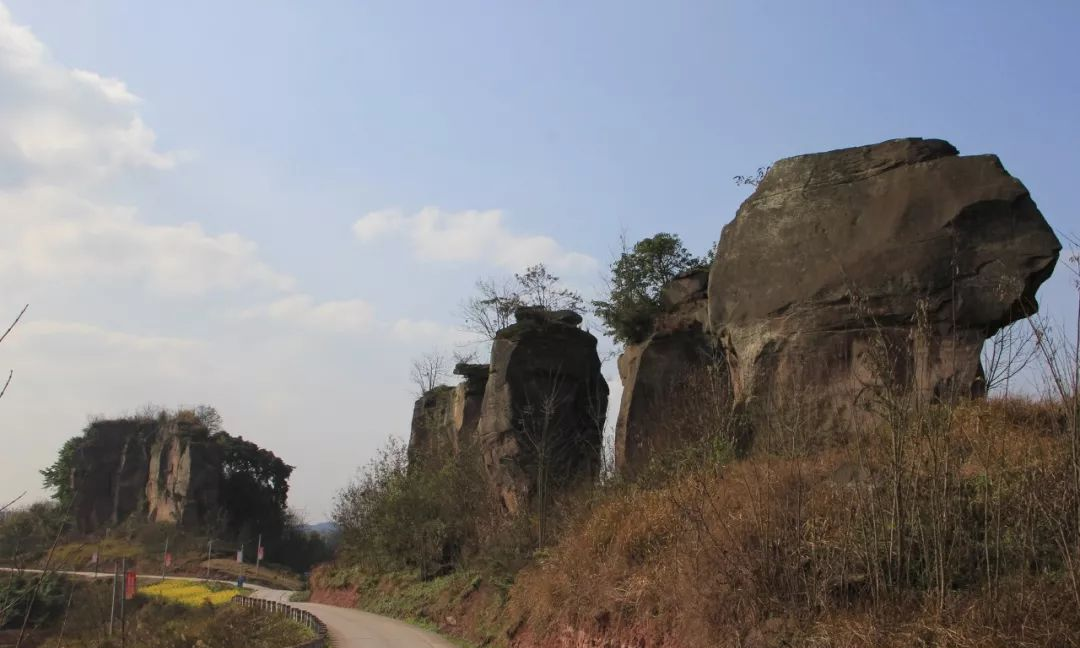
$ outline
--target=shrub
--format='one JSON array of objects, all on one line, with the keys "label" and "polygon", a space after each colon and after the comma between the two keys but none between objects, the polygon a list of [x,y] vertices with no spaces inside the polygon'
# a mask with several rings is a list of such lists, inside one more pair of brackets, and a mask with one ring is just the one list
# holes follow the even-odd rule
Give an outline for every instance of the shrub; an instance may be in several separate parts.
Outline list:
[{"label": "shrub", "polygon": [[605,326],[605,332],[624,344],[641,342],[651,334],[655,318],[661,311],[661,291],[665,284],[681,273],[693,268],[707,266],[711,259],[692,256],[677,235],[660,233],[636,243],[628,250],[624,241],[622,253],[610,266],[609,294],[606,300],[593,301],[594,312]]},{"label": "shrub", "polygon": [[391,439],[377,458],[370,462],[355,481],[340,492],[336,500],[333,518],[340,530],[339,557],[377,571],[416,569],[424,576],[442,573],[461,563],[467,553],[478,549],[488,522],[493,519],[492,503],[477,451],[468,447],[448,460],[416,457],[416,465],[409,466],[407,446],[396,439]]}]

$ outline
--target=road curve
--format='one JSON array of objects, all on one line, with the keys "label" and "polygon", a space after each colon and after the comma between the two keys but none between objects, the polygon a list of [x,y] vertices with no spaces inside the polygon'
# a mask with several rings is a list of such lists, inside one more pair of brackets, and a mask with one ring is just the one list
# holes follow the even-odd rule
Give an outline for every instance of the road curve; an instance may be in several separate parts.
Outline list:
[{"label": "road curve", "polygon": [[[401,621],[353,609],[314,603],[289,603],[295,607],[305,610],[315,615],[327,626],[333,648],[454,648],[453,644],[436,635]],[[287,602],[292,592],[280,590],[257,589],[251,597]]]},{"label": "road curve", "polygon": [[[401,621],[353,609],[314,603],[290,603],[289,599],[293,592],[285,590],[268,589],[257,585],[245,584],[253,590],[252,597],[286,603],[314,614],[326,625],[334,648],[455,648],[453,644],[434,634]],[[64,574],[91,578],[96,575],[91,572],[60,571]],[[169,576],[167,580],[201,580],[191,576]],[[97,573],[98,578],[112,577],[112,573]],[[40,573],[38,569],[23,571]],[[0,571],[15,571],[1,567]],[[226,584],[233,581],[218,581]],[[145,578],[155,578],[152,574]]]}]

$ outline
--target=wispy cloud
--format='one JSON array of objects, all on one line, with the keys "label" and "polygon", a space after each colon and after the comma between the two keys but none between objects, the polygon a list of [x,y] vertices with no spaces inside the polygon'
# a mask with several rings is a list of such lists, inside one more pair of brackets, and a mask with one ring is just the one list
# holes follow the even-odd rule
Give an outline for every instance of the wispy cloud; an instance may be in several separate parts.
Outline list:
[{"label": "wispy cloud", "polygon": [[542,235],[525,235],[512,232],[507,225],[503,211],[497,210],[447,212],[435,207],[427,207],[411,215],[392,210],[382,210],[368,213],[353,224],[353,233],[361,243],[370,243],[388,236],[404,236],[411,246],[414,256],[420,260],[432,262],[486,262],[512,270],[519,270],[529,265],[542,262],[554,269],[564,272],[585,272],[595,269],[597,262],[593,257],[566,249],[553,238]]},{"label": "wispy cloud", "polygon": [[281,322],[320,332],[343,333],[354,333],[367,331],[374,322],[374,308],[363,300],[317,301],[307,294],[294,294],[267,304],[243,310],[239,315],[241,319],[267,319]]}]

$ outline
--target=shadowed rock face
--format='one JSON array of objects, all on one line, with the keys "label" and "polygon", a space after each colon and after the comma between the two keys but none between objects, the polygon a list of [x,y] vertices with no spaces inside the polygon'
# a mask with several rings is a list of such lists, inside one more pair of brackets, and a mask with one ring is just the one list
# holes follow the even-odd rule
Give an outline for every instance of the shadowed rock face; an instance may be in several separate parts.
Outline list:
[{"label": "shadowed rock face", "polygon": [[493,344],[490,371],[483,400],[478,429],[479,441],[488,475],[506,510],[514,514],[532,500],[542,486],[551,494],[597,476],[601,464],[602,433],[609,389],[600,371],[596,338],[577,327],[577,320],[559,312],[547,317],[535,309],[520,313],[517,323],[499,332]]},{"label": "shadowed rock face", "polygon": [[457,455],[469,445],[475,442],[482,401],[488,378],[488,365],[459,363],[453,372],[464,377],[464,381],[455,387],[441,386],[427,392],[415,402],[409,444],[410,465],[416,465],[425,460],[440,460]]},{"label": "shadowed rock face", "polygon": [[708,317],[706,294],[708,273],[705,269],[686,273],[672,280],[661,292],[665,311],[656,320],[653,334],[642,343],[627,345],[618,362],[623,391],[615,433],[615,466],[619,474],[630,477],[638,473],[658,454],[697,440],[714,430],[696,415],[687,420],[688,413],[706,414],[712,405],[730,402],[730,386],[727,379],[726,364],[716,358],[711,340],[705,330]]},{"label": "shadowed rock face", "polygon": [[208,433],[203,425],[190,421],[146,420],[97,421],[89,427],[76,453],[72,475],[74,519],[80,531],[89,532],[101,527],[116,524],[133,515],[144,516],[151,521],[185,524],[204,523],[216,509],[221,468],[221,457],[216,447],[208,441]]},{"label": "shadowed rock face", "polygon": [[1037,310],[1035,291],[1053,271],[1061,246],[1022,183],[1009,175],[995,155],[959,156],[955,148],[941,140],[908,139],[779,160],[723,231],[708,285],[709,323],[728,358],[736,400],[769,408],[778,396],[806,395],[814,415],[842,423],[857,415],[856,397],[870,384],[908,385],[926,395],[943,396],[971,392],[979,371],[979,354],[985,339],[1002,327]]}]

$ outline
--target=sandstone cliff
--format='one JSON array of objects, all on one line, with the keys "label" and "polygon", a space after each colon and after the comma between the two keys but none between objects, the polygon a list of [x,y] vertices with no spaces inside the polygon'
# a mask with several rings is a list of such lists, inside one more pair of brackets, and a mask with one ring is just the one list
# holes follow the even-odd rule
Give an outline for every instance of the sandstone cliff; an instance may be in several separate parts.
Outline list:
[{"label": "sandstone cliff", "polygon": [[105,420],[92,423],[78,440],[71,464],[72,510],[77,528],[84,533],[119,523],[129,518],[185,525],[201,525],[214,518],[219,512],[222,458],[220,445],[213,440],[205,426],[191,415],[170,417]]},{"label": "sandstone cliff", "polygon": [[488,379],[488,365],[459,363],[453,372],[465,378],[458,386],[440,386],[425,393],[415,401],[409,443],[410,466],[429,460],[441,460],[459,453],[465,448],[476,441],[476,433],[483,397]]},{"label": "sandstone cliff", "polygon": [[516,312],[517,323],[499,332],[492,346],[490,372],[483,399],[478,427],[478,437],[488,475],[499,498],[508,512],[516,513],[544,491],[552,494],[596,477],[600,469],[602,448],[602,433],[607,405],[608,387],[601,373],[596,338],[579,328],[581,316],[567,311],[553,313],[527,307]]},{"label": "sandstone cliff", "polygon": [[954,146],[941,140],[901,139],[874,145],[794,157],[777,162],[723,230],[709,278],[708,297],[709,323],[728,360],[736,400],[760,413],[795,407],[802,409],[806,424],[844,434],[878,387],[909,389],[932,398],[978,393],[979,356],[984,341],[1002,327],[1037,310],[1035,292],[1052,271],[1062,247],[1021,182],[1009,174],[995,155],[959,156]]},{"label": "sandstone cliff", "polygon": [[615,433],[615,467],[620,474],[630,477],[644,469],[653,456],[708,436],[729,414],[731,396],[726,364],[723,358],[717,355],[711,338],[707,333],[708,312],[706,296],[708,270],[695,270],[676,277],[662,291],[663,313],[656,319],[651,336],[641,343],[628,345],[619,359],[618,364],[623,390]]}]

